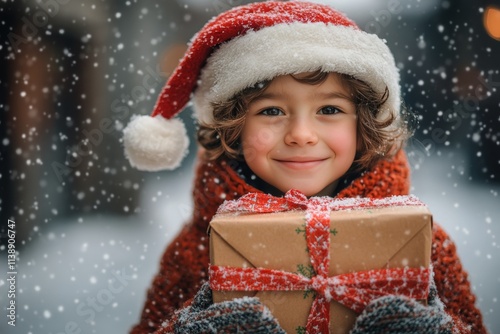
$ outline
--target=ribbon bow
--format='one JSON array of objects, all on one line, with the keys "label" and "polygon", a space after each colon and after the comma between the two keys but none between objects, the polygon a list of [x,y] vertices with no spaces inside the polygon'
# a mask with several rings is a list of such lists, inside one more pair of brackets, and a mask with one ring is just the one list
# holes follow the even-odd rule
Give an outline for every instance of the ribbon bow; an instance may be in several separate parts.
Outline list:
[{"label": "ribbon bow", "polygon": [[270,195],[253,193],[244,196],[237,200],[225,202],[219,209],[217,213],[236,212],[249,212],[266,213],[299,209],[306,210],[306,240],[310,255],[310,259],[315,275],[310,278],[298,274],[277,270],[262,268],[236,268],[211,265],[209,269],[211,289],[218,291],[268,291],[314,290],[316,294],[308,318],[306,328],[307,333],[329,333],[329,319],[330,303],[333,299],[359,313],[374,299],[391,294],[403,295],[417,299],[426,299],[429,291],[430,273],[429,268],[389,268],[344,274],[331,277],[328,276],[330,261],[330,214],[331,208],[327,205],[318,205],[318,198],[309,199],[299,191],[291,190],[282,199]]},{"label": "ribbon bow", "polygon": [[309,201],[303,193],[297,190],[292,189],[286,193],[283,197],[275,197],[271,195],[262,193],[249,193],[234,201],[226,201],[218,209],[217,213],[245,213],[249,212],[254,213],[265,213],[280,212],[294,210],[306,210],[308,206]]}]

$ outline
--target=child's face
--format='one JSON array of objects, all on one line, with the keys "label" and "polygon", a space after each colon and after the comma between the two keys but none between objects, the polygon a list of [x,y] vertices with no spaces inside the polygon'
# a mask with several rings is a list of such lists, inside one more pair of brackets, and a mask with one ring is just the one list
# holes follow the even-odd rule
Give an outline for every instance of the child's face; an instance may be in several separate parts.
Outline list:
[{"label": "child's face", "polygon": [[246,120],[242,131],[241,138],[244,159],[252,171],[259,177],[283,193],[291,189],[301,190],[306,196],[321,195],[331,195],[339,180],[347,171],[354,161],[356,150],[356,111],[348,90],[342,86],[337,74],[329,74],[326,80],[317,86],[299,82],[290,76],[281,76],[273,79],[262,95],[249,104]]}]

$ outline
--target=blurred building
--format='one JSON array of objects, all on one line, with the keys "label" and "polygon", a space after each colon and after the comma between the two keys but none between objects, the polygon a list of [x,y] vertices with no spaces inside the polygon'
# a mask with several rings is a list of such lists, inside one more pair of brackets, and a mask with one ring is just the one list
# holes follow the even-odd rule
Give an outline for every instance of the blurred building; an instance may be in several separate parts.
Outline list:
[{"label": "blurred building", "polygon": [[411,142],[416,164],[425,160],[425,156],[438,154],[441,149],[465,151],[468,158],[465,163],[467,170],[463,171],[473,182],[500,183],[500,99],[498,93],[500,86],[500,73],[497,59],[500,52],[500,41],[489,35],[484,24],[486,13],[490,10],[500,11],[491,1],[474,2],[460,1],[444,1],[438,3],[432,11],[432,15],[424,15],[413,22],[403,19],[397,30],[409,33],[410,38],[405,41],[393,32],[390,39],[397,39],[399,46],[405,46],[402,50],[395,45],[395,52],[400,55],[407,54],[401,58],[405,64],[402,73],[403,91],[408,107],[416,112],[421,118],[414,138]]},{"label": "blurred building", "polygon": [[[1,115],[2,161],[1,166],[2,198],[1,207],[2,217],[15,219],[18,223],[18,241],[27,240],[31,234],[37,234],[45,225],[69,216],[105,213],[128,215],[139,210],[138,199],[145,176],[130,167],[124,156],[121,141],[121,130],[134,114],[148,114],[152,109],[159,91],[166,80],[164,54],[170,54],[169,61],[176,63],[180,54],[171,51],[171,46],[185,45],[187,40],[202,23],[194,14],[174,2],[150,1],[146,4],[135,4],[118,1],[23,1],[1,2],[3,25],[1,29],[2,36],[1,101],[3,111]],[[188,117],[188,123],[193,128],[192,119]]]}]

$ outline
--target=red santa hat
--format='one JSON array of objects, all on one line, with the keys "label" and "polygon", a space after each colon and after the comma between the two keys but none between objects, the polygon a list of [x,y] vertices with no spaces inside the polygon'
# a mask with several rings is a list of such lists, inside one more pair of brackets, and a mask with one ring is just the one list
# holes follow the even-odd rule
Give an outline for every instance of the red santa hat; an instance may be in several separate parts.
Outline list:
[{"label": "red santa hat", "polygon": [[392,54],[383,40],[374,35],[361,31],[354,22],[329,6],[301,1],[280,2],[268,1],[236,7],[212,19],[194,37],[189,48],[163,89],[151,116],[135,116],[124,130],[125,153],[131,164],[138,169],[152,171],[177,168],[186,154],[189,141],[183,122],[175,117],[193,98],[195,112],[199,121],[208,123],[212,121],[212,103],[226,101],[237,93],[260,82],[282,75],[320,70],[350,75],[369,84],[376,91],[382,93],[388,88],[389,98],[382,107],[381,119],[392,113],[398,118],[400,105],[399,74]]}]

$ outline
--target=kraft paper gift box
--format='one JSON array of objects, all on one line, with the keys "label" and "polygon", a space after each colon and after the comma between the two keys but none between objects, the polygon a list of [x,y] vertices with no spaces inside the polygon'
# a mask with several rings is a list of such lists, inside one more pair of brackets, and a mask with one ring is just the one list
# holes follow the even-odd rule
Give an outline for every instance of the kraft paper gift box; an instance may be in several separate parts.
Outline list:
[{"label": "kraft paper gift box", "polygon": [[[417,279],[419,286],[410,290],[410,297],[425,301],[428,291],[428,286],[432,233],[432,216],[427,207],[414,196],[399,196],[380,200],[360,199],[337,200],[325,197],[308,199],[297,191],[290,191],[282,199],[262,194],[249,194],[237,200],[224,203],[210,224],[210,276],[214,303],[244,296],[255,296],[268,307],[287,333],[304,333],[312,310],[313,299],[321,297],[319,291],[325,291],[324,285],[308,280],[319,272],[311,264],[312,252],[317,257],[326,257],[316,250],[310,251],[316,242],[306,240],[306,233],[315,215],[326,216],[327,231],[322,233],[329,236],[326,246],[329,262],[326,276],[342,279],[346,275],[360,275],[372,283],[377,277],[372,270],[391,270],[381,275],[393,275],[388,279],[395,282],[393,270],[405,271],[414,269],[421,275]],[[237,272],[227,275],[227,269],[252,270],[259,268],[279,274],[288,273],[309,282],[308,287],[302,290],[288,291],[273,275],[269,279],[269,273],[250,272],[251,282],[244,284],[246,290],[267,282],[274,282],[274,288],[268,291],[216,291],[221,288],[215,286],[215,275],[224,286],[223,290],[238,290],[232,282],[242,283],[242,274]],[[356,312],[334,299],[326,302],[330,308],[326,325],[331,333],[348,333],[354,324],[356,316],[362,309],[356,301],[351,306]],[[347,287],[336,284],[326,295],[348,291]],[[366,294],[354,286],[354,291],[362,297]],[[374,285],[375,295],[379,288]]]}]

